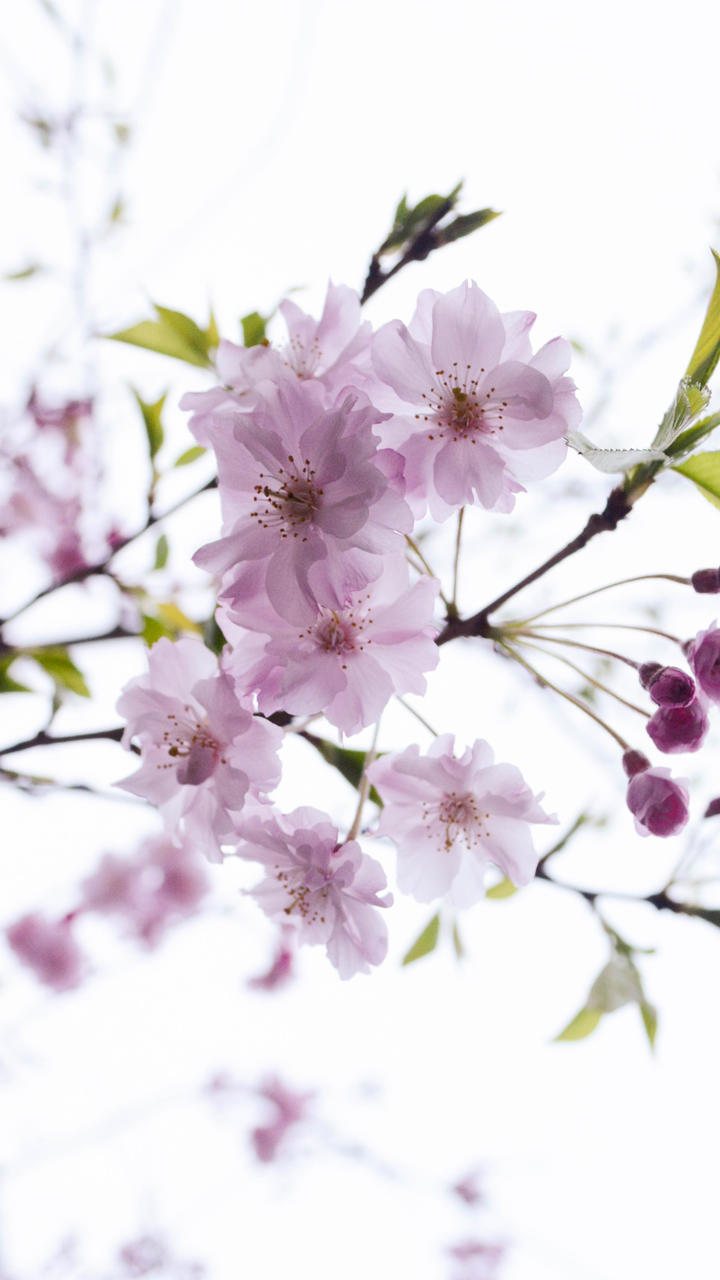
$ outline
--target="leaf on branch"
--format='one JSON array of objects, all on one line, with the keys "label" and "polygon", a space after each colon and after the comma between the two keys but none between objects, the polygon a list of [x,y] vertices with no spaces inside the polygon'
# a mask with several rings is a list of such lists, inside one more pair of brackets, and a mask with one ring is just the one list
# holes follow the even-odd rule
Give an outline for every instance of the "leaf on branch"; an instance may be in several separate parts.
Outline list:
[{"label": "leaf on branch", "polygon": [[700,386],[705,386],[713,372],[720,357],[720,255],[711,249],[716,267],[716,280],[697,343],[686,371],[686,377]]},{"label": "leaf on branch", "polygon": [[54,681],[58,695],[65,690],[69,691],[83,697],[90,697],[90,691],[81,672],[70,657],[66,649],[58,647],[40,649],[28,651],[27,656],[33,658]]},{"label": "leaf on branch", "polygon": [[640,463],[660,461],[664,463],[668,459],[662,450],[655,448],[606,449],[598,447],[580,432],[570,431],[566,437],[569,447],[579,453],[596,469],[604,473],[627,472]]},{"label": "leaf on branch", "polygon": [[162,637],[166,637],[173,640],[184,634],[202,634],[202,627],[183,612],[177,604],[171,601],[155,604],[153,613],[145,612],[141,613],[142,621],[141,636],[149,647]]},{"label": "leaf on branch", "polygon": [[164,439],[164,430],[161,417],[167,394],[166,392],[154,403],[145,402],[136,389],[131,388],[141,412],[146,432],[150,457],[153,461],[162,446]]},{"label": "leaf on branch", "polygon": [[517,887],[508,878],[503,878],[497,883],[488,888],[485,895],[487,899],[500,900],[513,896],[517,891]]},{"label": "leaf on branch", "polygon": [[706,408],[710,398],[708,389],[694,383],[685,376],[680,382],[673,401],[662,419],[652,443],[652,447],[666,451],[670,447],[700,413]]},{"label": "leaf on branch", "polygon": [[603,1011],[596,1008],[584,1007],[555,1038],[555,1042],[580,1040],[590,1035],[597,1027],[603,1015]]},{"label": "leaf on branch", "polygon": [[159,570],[165,567],[167,563],[169,552],[169,543],[166,534],[161,534],[156,542],[155,557],[153,567],[154,570]]},{"label": "leaf on branch", "polygon": [[716,507],[720,507],[720,451],[715,451],[695,455],[684,462],[673,467],[674,471],[685,476],[693,481],[702,495]]},{"label": "leaf on branch", "polygon": [[436,235],[436,243],[438,247],[452,242],[470,234],[501,215],[500,211],[496,211],[491,208],[486,208],[464,215],[460,215],[445,227],[438,229]]},{"label": "leaf on branch", "polygon": [[657,1012],[654,1006],[644,1001],[640,1006],[640,1010],[647,1037],[651,1048],[654,1048],[658,1022]]},{"label": "leaf on branch", "polygon": [[207,452],[206,448],[200,445],[194,445],[189,448],[179,455],[173,464],[174,467],[179,467],[187,465],[193,462],[202,456]]},{"label": "leaf on branch", "polygon": [[8,282],[19,282],[29,279],[46,270],[42,263],[33,261],[21,268],[3,274],[2,279]]},{"label": "leaf on branch", "polygon": [[13,654],[0,659],[0,694],[4,693],[21,692],[33,692],[29,687],[14,680],[9,673],[9,668],[19,655]]},{"label": "leaf on branch", "polygon": [[219,340],[215,321],[211,313],[207,327],[203,329],[184,313],[153,304],[158,319],[142,321],[131,327],[106,336],[113,340],[123,342],[175,358],[196,366],[207,367],[211,365],[210,352],[216,347]]},{"label": "leaf on branch", "polygon": [[454,921],[452,928],[452,940],[455,953],[458,960],[462,960],[465,956],[466,952],[459,930],[457,921]]},{"label": "leaf on branch", "polygon": [[668,455],[672,458],[683,458],[692,451],[695,447],[709,436],[720,424],[720,413],[714,413],[702,419],[681,433],[667,449]]},{"label": "leaf on branch", "polygon": [[241,322],[243,337],[243,342],[246,347],[250,347],[261,344],[267,341],[266,334],[266,326],[270,316],[264,316],[256,310],[242,317]]},{"label": "leaf on branch", "polygon": [[440,916],[437,912],[425,927],[419,936],[406,953],[401,962],[403,966],[407,965],[431,953],[436,947],[439,938]]}]

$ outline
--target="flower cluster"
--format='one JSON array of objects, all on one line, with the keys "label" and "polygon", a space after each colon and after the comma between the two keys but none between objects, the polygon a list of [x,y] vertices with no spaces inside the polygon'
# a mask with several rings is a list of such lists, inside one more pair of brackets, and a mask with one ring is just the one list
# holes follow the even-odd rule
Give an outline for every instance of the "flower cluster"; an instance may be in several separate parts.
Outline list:
[{"label": "flower cluster", "polygon": [[[221,386],[184,396],[195,438],[216,453],[222,520],[220,537],[200,548],[194,559],[218,581],[218,624],[227,643],[218,661],[197,640],[159,641],[150,652],[149,672],[128,686],[118,706],[127,723],[125,743],[139,747],[143,763],[122,785],[158,805],[169,827],[216,860],[229,854],[260,863],[266,875],[252,893],[269,917],[293,929],[298,940],[322,944],[343,978],[379,963],[387,952],[385,874],[354,838],[343,839],[325,814],[306,807],[287,815],[275,811],[268,797],[280,777],[278,722],[321,714],[344,736],[374,724],[393,695],[425,693],[427,675],[438,663],[435,578],[410,572],[406,543],[426,509],[439,521],[468,504],[508,513],[525,481],[546,475],[564,459],[566,434],[581,416],[572,382],[565,374],[571,350],[558,338],[533,355],[528,334],[535,317],[529,312],[502,314],[476,284],[468,282],[446,294],[424,291],[408,328],[397,320],[372,333],[353,290],[330,284],[321,317],[315,320],[290,301],[279,307],[288,333],[284,345],[245,348],[222,340],[215,359]],[[548,820],[513,765],[495,765],[485,742],[455,763],[445,737],[431,751],[424,774],[416,750],[375,765],[368,776],[394,798],[394,777],[420,771],[409,813],[396,821],[389,801],[378,833],[399,840],[401,888],[423,899],[448,893],[459,903],[480,897],[484,870],[490,861],[521,884],[531,878],[536,864],[527,824]],[[423,858],[404,860],[405,833],[419,824],[429,840]]]}]

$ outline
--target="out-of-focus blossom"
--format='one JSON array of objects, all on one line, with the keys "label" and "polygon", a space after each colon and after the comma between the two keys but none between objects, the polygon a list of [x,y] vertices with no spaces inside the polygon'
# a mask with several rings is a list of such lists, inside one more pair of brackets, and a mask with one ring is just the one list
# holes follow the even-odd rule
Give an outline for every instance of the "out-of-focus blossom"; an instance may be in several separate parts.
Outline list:
[{"label": "out-of-focus blossom", "polygon": [[507,1245],[502,1242],[495,1242],[478,1239],[468,1239],[448,1248],[448,1252],[455,1265],[451,1273],[450,1280],[498,1280],[501,1265],[507,1255]]},{"label": "out-of-focus blossom", "polygon": [[478,1170],[472,1170],[450,1187],[452,1192],[468,1206],[486,1203],[486,1194],[482,1184],[482,1173]]},{"label": "out-of-focus blossom", "polygon": [[269,968],[263,973],[248,980],[248,986],[252,989],[268,992],[275,991],[290,982],[294,977],[294,959],[295,953],[293,941],[295,936],[295,930],[290,927],[281,928],[279,941],[277,945]]},{"label": "out-of-focus blossom", "polygon": [[237,696],[232,678],[221,668],[213,654],[198,640],[187,638],[173,643],[161,637],[148,654],[149,673],[128,683],[118,703],[118,712],[128,721],[123,740],[127,746],[137,737],[143,757],[140,769],[118,785],[157,804],[170,830],[177,832],[213,861],[222,860],[222,843],[233,837],[233,823],[249,793],[259,799],[277,784],[281,772],[277,754],[283,731],[253,715],[252,708]]},{"label": "out-of-focus blossom", "polygon": [[385,873],[375,860],[363,854],[358,842],[339,843],[338,832],[325,813],[311,808],[300,808],[287,815],[273,813],[266,817],[260,811],[239,820],[237,828],[240,839],[237,855],[264,864],[267,876],[251,893],[269,917],[295,926],[299,943],[325,944],[329,959],[344,980],[382,962],[387,952],[387,929],[377,909],[391,905],[392,897],[379,895],[386,887]]},{"label": "out-of-focus blossom", "polygon": [[565,456],[565,433],[581,419],[572,381],[563,375],[570,361],[570,346],[558,337],[532,356],[527,334],[535,316],[517,312],[504,318],[486,295],[470,281],[444,295],[430,290],[422,292],[410,327],[393,320],[373,337],[373,362],[377,376],[395,396],[372,392],[378,404],[395,415],[382,429],[383,439],[404,456],[408,499],[413,500],[419,513],[427,503],[434,518],[444,520],[454,509],[476,502],[487,509],[510,512],[525,479],[540,479],[556,469]]},{"label": "out-of-focus blossom", "polygon": [[133,858],[123,859],[111,854],[106,855],[93,875],[84,882],[82,908],[119,916],[130,934],[136,936],[149,945],[156,945],[170,925],[193,914],[207,893],[208,877],[199,854],[190,846],[162,836],[142,842]]},{"label": "out-of-focus blossom", "polygon": [[269,1163],[275,1159],[288,1131],[295,1127],[306,1118],[309,1103],[314,1096],[313,1092],[303,1093],[290,1089],[276,1077],[271,1077],[258,1090],[259,1095],[270,1103],[273,1109],[273,1117],[269,1124],[256,1127],[251,1134],[251,1140],[258,1160],[264,1163]]},{"label": "out-of-focus blossom", "polygon": [[538,861],[529,828],[530,824],[556,822],[557,818],[546,814],[517,768],[510,764],[496,764],[489,744],[479,739],[458,759],[453,755],[454,738],[448,734],[437,737],[425,757],[414,744],[403,752],[385,755],[370,766],[367,774],[385,802],[376,834],[390,837],[398,847],[398,887],[423,903],[445,895],[458,906],[468,906],[483,897],[485,873],[489,864],[497,866],[517,885],[525,885],[533,878]]},{"label": "out-of-focus blossom", "polygon": [[73,935],[72,922],[69,918],[51,920],[38,912],[25,915],[6,928],[5,932],[8,943],[17,957],[32,970],[39,981],[59,992],[74,988],[80,984],[86,971],[85,959]]}]

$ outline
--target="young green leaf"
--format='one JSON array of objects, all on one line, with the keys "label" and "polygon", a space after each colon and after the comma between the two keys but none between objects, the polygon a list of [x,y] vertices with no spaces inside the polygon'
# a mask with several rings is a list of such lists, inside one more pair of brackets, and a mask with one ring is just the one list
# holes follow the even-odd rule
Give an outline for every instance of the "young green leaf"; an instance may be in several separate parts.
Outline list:
[{"label": "young green leaf", "polygon": [[580,1040],[590,1035],[597,1027],[603,1015],[603,1010],[585,1006],[555,1038],[555,1042]]},{"label": "young green leaf", "polygon": [[686,371],[686,376],[702,387],[707,383],[715,368],[720,357],[720,256],[712,249],[716,268],[716,280],[697,343]]},{"label": "young green leaf", "polygon": [[685,461],[673,467],[674,470],[692,480],[703,496],[715,506],[720,507],[720,451],[696,454]]},{"label": "young green leaf", "polygon": [[646,1002],[640,1003],[640,1010],[645,1030],[650,1046],[654,1049],[658,1023],[658,1019],[657,1012],[654,1006]]},{"label": "young green leaf", "polygon": [[18,682],[9,674],[9,668],[16,659],[18,655],[15,653],[0,659],[0,694],[4,693],[21,692],[29,692],[33,691],[29,687]]},{"label": "young green leaf", "polygon": [[90,697],[90,691],[81,672],[70,657],[66,649],[59,647],[54,647],[28,651],[28,656],[33,658],[52,678],[58,691],[67,690],[83,697]]},{"label": "young green leaf", "polygon": [[435,949],[438,941],[440,925],[440,916],[438,912],[432,918],[406,953],[401,961],[403,966],[410,964],[430,953]]},{"label": "young green leaf", "polygon": [[250,347],[261,344],[266,341],[266,325],[269,318],[264,316],[256,310],[242,317],[241,322],[243,337],[243,342],[246,347]]},{"label": "young green leaf", "polygon": [[164,431],[162,423],[162,413],[167,393],[163,394],[158,401],[151,403],[145,402],[137,391],[133,388],[133,393],[141,412],[146,432],[150,457],[153,461],[162,446],[164,438]]},{"label": "young green leaf", "polygon": [[508,878],[503,878],[497,883],[488,888],[486,892],[486,898],[494,900],[502,900],[514,895],[517,891],[517,887]]},{"label": "young green leaf", "polygon": [[154,564],[153,566],[154,570],[159,570],[165,567],[167,563],[169,551],[169,544],[166,534],[161,534],[158,539],[156,544]]}]

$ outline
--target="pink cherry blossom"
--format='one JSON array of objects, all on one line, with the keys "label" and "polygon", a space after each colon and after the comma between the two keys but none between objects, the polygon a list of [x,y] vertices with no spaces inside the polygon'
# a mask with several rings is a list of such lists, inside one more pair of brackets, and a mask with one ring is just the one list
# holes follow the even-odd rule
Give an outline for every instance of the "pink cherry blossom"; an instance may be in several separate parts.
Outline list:
[{"label": "pink cherry blossom", "polygon": [[529,313],[514,313],[505,318],[476,284],[468,282],[444,295],[431,291],[422,292],[410,328],[395,320],[383,327],[373,339],[373,362],[377,376],[395,396],[373,395],[379,405],[397,415],[383,430],[383,438],[405,456],[408,494],[420,512],[426,503],[439,521],[461,506],[476,502],[490,510],[511,511],[524,479],[540,479],[556,469],[565,456],[564,437],[569,427],[577,425],[580,415],[571,380],[563,376],[571,355],[568,343],[556,338],[532,356],[526,333],[534,317]]},{"label": "pink cherry blossom", "polygon": [[335,395],[348,386],[355,386],[364,369],[369,371],[370,324],[362,321],[359,295],[349,287],[329,282],[321,318],[317,321],[292,301],[286,299],[278,308],[287,329],[287,342],[274,349],[265,342],[248,348],[226,340],[220,341],[215,360],[218,376],[223,386],[203,392],[187,393],[181,401],[181,408],[196,410],[190,421],[190,428],[201,443],[214,445],[228,429],[228,423],[222,424],[223,417],[252,409],[256,402],[255,392],[267,382],[277,383],[287,378],[316,381],[327,395],[329,405]]},{"label": "pink cherry blossom", "polygon": [[704,741],[709,729],[709,721],[704,707],[699,698],[695,697],[685,705],[662,704],[646,723],[646,730],[657,748],[664,753],[692,752],[698,750]]},{"label": "pink cherry blossom", "polygon": [[128,721],[123,740],[127,746],[137,738],[143,755],[140,770],[117,785],[158,805],[168,827],[203,851],[210,860],[217,861],[222,857],[221,843],[233,839],[233,821],[242,808],[247,793],[259,798],[275,787],[281,774],[277,751],[283,736],[279,728],[255,717],[250,706],[238,696],[230,676],[199,640],[187,638],[173,643],[162,637],[148,652],[148,674],[129,682],[118,703],[118,711]]},{"label": "pink cherry blossom", "polygon": [[58,992],[76,987],[83,979],[86,968],[85,960],[72,933],[72,921],[69,917],[53,921],[39,912],[25,915],[6,928],[5,932],[8,943],[17,957],[33,971],[37,979]]},{"label": "pink cherry blossom", "polygon": [[[399,559],[389,561],[380,579],[360,590],[334,590],[327,581],[313,602],[303,601],[303,616],[298,625],[278,618],[269,607],[258,606],[248,623],[255,629],[268,632],[259,656],[256,637],[248,646],[239,641],[229,663],[246,693],[257,692],[258,708],[264,715],[282,709],[293,714],[321,713],[344,734],[353,734],[376,720],[393,694],[424,693],[427,685],[423,673],[434,669],[438,661],[433,612],[438,583],[425,577],[408,588],[407,564]],[[228,638],[233,637],[222,609],[219,622]]]},{"label": "pink cherry blossom", "polygon": [[391,906],[392,896],[379,896],[386,886],[386,877],[378,862],[364,854],[356,840],[340,844],[337,831],[325,813],[311,808],[300,808],[287,815],[274,813],[266,818],[261,812],[239,820],[237,827],[241,841],[237,850],[238,855],[264,864],[267,876],[251,893],[269,917],[295,926],[299,943],[325,944],[329,958],[343,980],[382,962],[387,952],[387,929],[376,908]]},{"label": "pink cherry blossom", "polygon": [[95,872],[83,884],[82,911],[91,910],[120,917],[129,933],[151,946],[156,945],[170,925],[193,914],[207,893],[208,877],[198,853],[188,845],[160,836],[143,841],[132,858],[122,858],[112,854],[105,855]]},{"label": "pink cherry blossom", "polygon": [[385,458],[371,429],[381,416],[364,397],[350,395],[332,409],[325,409],[321,392],[313,382],[284,383],[268,391],[258,409],[239,418],[232,434],[216,445],[219,485],[226,536],[202,548],[195,556],[196,562],[217,575],[225,574],[221,594],[237,614],[247,607],[251,614],[258,598],[267,596],[277,614],[295,622],[304,620],[304,602],[313,599],[313,574],[320,563],[334,581],[351,577],[358,588],[380,575],[383,556],[403,549],[402,534],[412,527],[412,515],[391,481],[397,475],[397,460]]},{"label": "pink cherry blossom", "polygon": [[720,703],[720,629],[713,623],[708,629],[699,633],[686,647],[688,659],[703,693],[713,702]]},{"label": "pink cherry blossom", "polygon": [[448,734],[437,737],[425,757],[416,745],[374,761],[367,773],[385,803],[376,835],[390,837],[398,847],[398,887],[423,903],[445,895],[458,906],[469,906],[483,896],[486,867],[492,863],[517,885],[525,885],[533,878],[538,861],[529,830],[530,823],[554,823],[558,819],[545,813],[538,803],[542,795],[534,797],[515,765],[496,764],[489,744],[479,739],[458,758],[453,755],[454,738]]},{"label": "pink cherry blossom", "polygon": [[643,836],[652,835],[666,837],[677,834],[686,824],[689,816],[688,803],[688,792],[684,779],[672,779],[670,770],[665,768],[649,768],[633,775],[628,786],[626,803],[634,817],[636,831]]},{"label": "pink cherry blossom", "polygon": [[313,1092],[303,1093],[290,1089],[276,1077],[270,1077],[258,1091],[260,1096],[270,1103],[273,1109],[273,1115],[270,1123],[256,1128],[252,1131],[251,1138],[257,1157],[262,1163],[269,1163],[275,1159],[288,1131],[296,1127],[306,1116],[308,1105],[314,1096]]}]

